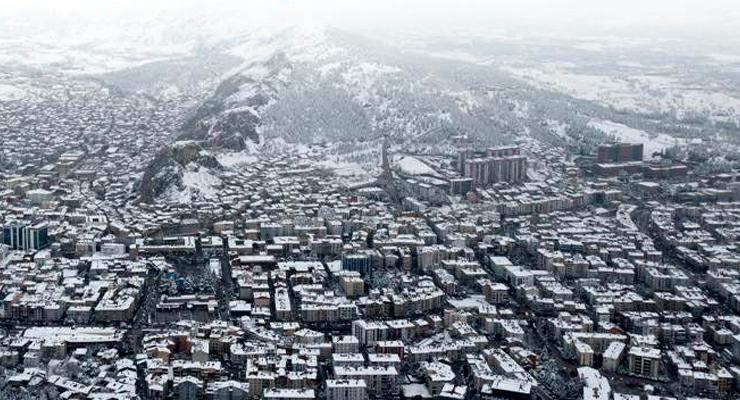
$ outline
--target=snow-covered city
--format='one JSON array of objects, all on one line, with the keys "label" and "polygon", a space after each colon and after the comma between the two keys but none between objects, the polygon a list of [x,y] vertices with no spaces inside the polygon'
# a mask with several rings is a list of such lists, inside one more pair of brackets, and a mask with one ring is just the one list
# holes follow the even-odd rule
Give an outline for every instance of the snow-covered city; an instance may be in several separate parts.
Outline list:
[{"label": "snow-covered city", "polygon": [[368,400],[372,399],[695,400],[740,398],[740,26],[740,7],[730,1],[625,2],[570,0],[477,1],[413,0],[402,6],[392,1],[199,1],[125,2],[8,0],[0,17],[0,399]]}]

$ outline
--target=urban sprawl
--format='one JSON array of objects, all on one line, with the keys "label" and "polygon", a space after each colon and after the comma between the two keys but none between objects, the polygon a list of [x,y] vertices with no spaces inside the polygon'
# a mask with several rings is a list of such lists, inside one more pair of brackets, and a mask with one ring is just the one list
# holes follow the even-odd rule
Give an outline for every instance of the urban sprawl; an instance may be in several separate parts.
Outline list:
[{"label": "urban sprawl", "polygon": [[[349,185],[319,163],[329,156],[323,147],[256,153],[244,168],[220,170],[214,198],[188,201],[140,201],[133,190],[137,178],[164,138],[156,128],[172,121],[160,108],[139,112],[136,104],[107,104],[87,112],[127,114],[128,140],[117,130],[98,136],[84,134],[87,121],[57,114],[65,110],[40,109],[36,129],[17,138],[10,134],[32,122],[14,119],[15,109],[3,110],[3,159],[11,166],[0,173],[0,296],[0,382],[6,396],[73,399],[332,399],[608,399],[737,398],[740,392],[740,183],[734,175],[698,172],[688,163],[647,162],[642,143],[604,143],[591,154],[574,156],[565,149],[527,138],[507,147],[486,148],[463,136],[455,138],[456,155],[439,156],[406,154],[406,168],[400,168],[386,139],[380,146],[380,172],[374,181]],[[53,131],[70,132],[68,138],[49,135]]]}]

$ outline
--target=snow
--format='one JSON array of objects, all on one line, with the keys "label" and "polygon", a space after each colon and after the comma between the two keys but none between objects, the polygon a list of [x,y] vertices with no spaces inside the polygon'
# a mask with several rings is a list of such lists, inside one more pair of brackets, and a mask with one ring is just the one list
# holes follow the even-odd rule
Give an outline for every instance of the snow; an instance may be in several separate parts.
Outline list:
[{"label": "snow", "polygon": [[120,338],[119,332],[113,328],[103,327],[29,327],[23,334],[24,338],[45,340],[52,339],[59,341],[72,342],[99,342],[114,341]]},{"label": "snow", "polygon": [[207,168],[195,166],[189,166],[187,170],[183,174],[183,185],[191,190],[199,192],[207,198],[215,199],[218,195],[218,190],[214,187],[222,184],[221,180],[210,172]]},{"label": "snow", "polygon": [[138,66],[153,62],[195,55],[204,47],[222,47],[226,52],[245,60],[242,69],[251,65],[255,67],[276,55],[285,54],[291,62],[313,62],[336,53],[338,49],[331,46],[325,37],[323,26],[314,22],[283,19],[268,23],[257,15],[253,7],[240,4],[210,4],[206,8],[194,10],[192,4],[175,9],[154,3],[148,9],[146,18],[139,15],[91,16],[87,19],[78,21],[85,29],[69,28],[64,25],[34,23],[0,25],[0,64],[16,64],[55,69],[64,72],[74,74],[104,73]]},{"label": "snow", "polygon": [[[243,59],[247,68],[260,68],[258,63],[264,63],[279,54],[287,57],[289,61],[301,63],[317,62],[333,55],[341,50],[329,44],[322,28],[315,25],[305,24],[293,25],[289,24],[282,26],[257,27],[247,31],[242,34],[240,43],[228,52]],[[251,72],[260,72],[258,69]]]},{"label": "snow", "polygon": [[240,86],[237,92],[229,96],[225,101],[230,104],[242,102],[260,93],[260,89],[258,85],[254,83],[250,82]]},{"label": "snow", "polygon": [[709,53],[707,57],[722,64],[733,63],[731,64],[740,63],[740,55],[733,54],[717,53]]},{"label": "snow", "polygon": [[491,305],[485,300],[484,296],[480,295],[473,295],[462,299],[448,299],[449,303],[454,307],[460,309],[477,309],[482,306],[486,307]]},{"label": "snow", "polygon": [[396,156],[393,160],[394,162],[401,170],[403,172],[410,175],[427,175],[440,176],[435,170],[419,159],[415,157],[407,156]]},{"label": "snow", "polygon": [[26,98],[27,94],[24,90],[17,87],[5,84],[0,84],[0,101],[13,101],[20,100]]},{"label": "snow", "polygon": [[209,264],[208,268],[210,272],[212,272],[215,276],[220,278],[222,273],[222,270],[220,260],[216,258],[209,260]]},{"label": "snow", "polygon": [[632,61],[619,61],[615,64],[622,67],[631,68],[637,68],[642,69],[647,67],[643,64],[638,62]]},{"label": "snow", "polygon": [[318,163],[319,166],[326,169],[332,170],[336,175],[344,177],[363,177],[368,176],[368,167],[362,164],[353,162],[342,161],[336,160],[325,160]]},{"label": "snow", "polygon": [[527,119],[529,116],[529,103],[516,100],[512,100],[508,102],[513,106],[513,111],[516,116],[521,119]]},{"label": "snow", "polygon": [[548,178],[547,174],[540,170],[533,168],[528,168],[527,171],[527,176],[530,180],[540,182],[544,181]]},{"label": "snow", "polygon": [[320,161],[314,162],[316,167],[332,171],[336,177],[337,184],[350,187],[366,186],[372,184],[381,173],[379,163],[380,158],[379,147],[376,143],[356,143],[351,145],[347,143],[341,143],[337,144],[330,144],[328,149],[324,150],[331,155],[322,157]]},{"label": "snow", "polygon": [[370,103],[381,99],[378,93],[379,82],[388,75],[400,72],[399,68],[382,64],[365,62],[362,62],[351,67],[342,74],[342,78],[345,83],[347,91],[354,94],[355,100],[362,104]]},{"label": "snow", "polygon": [[185,169],[182,176],[182,188],[177,187],[177,185],[170,185],[162,195],[163,200],[178,203],[187,203],[194,197],[201,197],[213,200],[217,199],[219,191],[217,187],[221,185],[222,181],[217,177],[207,168],[193,164],[189,164]]},{"label": "snow", "polygon": [[550,131],[554,134],[562,138],[567,138],[567,129],[569,128],[569,124],[559,121],[549,119],[545,121]]},{"label": "snow", "polygon": [[458,106],[463,113],[470,114],[477,108],[480,107],[480,103],[475,97],[474,93],[470,90],[466,90],[457,93],[453,93],[455,97],[455,100]]},{"label": "snow", "polygon": [[[252,64],[241,72],[242,75],[251,77],[252,79],[259,80],[263,80],[267,78],[271,74],[271,70],[263,63],[255,63]],[[262,61],[266,63],[266,60]]]},{"label": "snow", "polygon": [[562,65],[551,64],[538,68],[522,68],[502,67],[516,77],[526,81],[544,89],[563,92],[583,100],[598,101],[606,103],[620,109],[625,109],[648,112],[647,108],[641,106],[635,92],[635,88],[631,86],[630,82],[610,76],[578,74],[564,70]]},{"label": "snow", "polygon": [[457,61],[461,61],[466,63],[483,65],[487,64],[488,60],[476,56],[467,52],[463,51],[434,51],[414,50],[413,52],[435,58],[446,60]]},{"label": "snow", "polygon": [[[0,59],[0,64],[17,64],[43,68],[52,67],[64,72],[72,74],[96,74],[136,67],[149,63],[168,59],[186,54],[188,49],[183,45],[171,44],[160,47],[142,37],[133,37],[123,32],[112,33],[88,38],[85,34],[77,40],[59,40],[58,36],[51,34],[40,34],[20,39],[0,40]],[[85,41],[89,39],[83,48],[78,41]]]},{"label": "snow", "polygon": [[686,143],[685,140],[677,138],[664,134],[651,135],[644,131],[636,129],[611,121],[593,119],[587,124],[591,127],[600,130],[609,135],[613,135],[618,141],[633,143],[640,143],[644,144],[644,158],[648,159],[652,158],[653,153],[660,152],[665,149],[677,145],[682,145]]},{"label": "snow", "polygon": [[182,91],[178,86],[170,84],[165,87],[160,91],[160,95],[161,95],[166,99],[175,99],[180,97],[183,95]]},{"label": "snow", "polygon": [[[284,154],[289,153],[295,155],[306,154],[310,152],[310,147],[302,143],[294,143],[286,141],[283,137],[270,138],[266,140],[261,135],[260,139],[261,143],[258,151],[273,154]],[[251,144],[251,148],[253,153],[257,151],[256,145]]]},{"label": "snow", "polygon": [[[740,123],[740,98],[719,83],[708,82],[702,85],[673,75],[670,69],[643,69],[642,74],[610,75],[585,74],[572,72],[565,63],[549,63],[539,66],[516,66],[508,65],[501,67],[517,78],[543,89],[561,92],[583,100],[593,101],[622,110],[644,113],[665,113],[673,115],[680,120],[696,114],[710,116],[730,116],[733,121]],[[640,64],[631,64],[630,67],[638,68]]]},{"label": "snow", "polygon": [[590,367],[580,367],[577,369],[579,377],[583,384],[583,398],[587,400],[608,400],[611,396],[612,391],[608,379],[602,376],[598,370]]},{"label": "snow", "polygon": [[452,123],[452,118],[451,114],[447,111],[446,111],[439,110],[434,112],[427,114],[427,116],[435,118],[441,122]]},{"label": "snow", "polygon": [[199,145],[199,142],[194,140],[178,140],[171,145],[173,146],[171,147],[180,149],[192,145]]},{"label": "snow", "polygon": [[219,163],[225,167],[231,168],[236,167],[248,165],[256,162],[258,158],[255,154],[255,152],[248,149],[243,151],[237,152],[232,152],[220,153],[216,155],[216,158]]},{"label": "snow", "polygon": [[329,63],[318,67],[318,69],[317,69],[320,74],[322,78],[324,78],[331,74],[333,72],[341,68],[342,64],[341,62],[332,62],[334,63]]},{"label": "snow", "polygon": [[419,383],[413,383],[409,384],[402,385],[402,390],[404,398],[413,398],[417,396],[424,398],[433,398],[429,391],[426,385]]},{"label": "snow", "polygon": [[604,52],[608,47],[607,45],[599,43],[581,43],[573,45],[573,48],[580,50],[592,52]]},{"label": "snow", "polygon": [[239,106],[241,107],[236,107],[229,109],[223,112],[226,115],[235,113],[239,113],[248,112],[254,116],[259,118],[259,114],[255,108],[251,106]]},{"label": "snow", "polygon": [[174,185],[170,185],[167,189],[162,195],[162,200],[171,202],[176,203],[183,204],[188,203],[191,199],[192,192],[187,189],[179,189]]}]

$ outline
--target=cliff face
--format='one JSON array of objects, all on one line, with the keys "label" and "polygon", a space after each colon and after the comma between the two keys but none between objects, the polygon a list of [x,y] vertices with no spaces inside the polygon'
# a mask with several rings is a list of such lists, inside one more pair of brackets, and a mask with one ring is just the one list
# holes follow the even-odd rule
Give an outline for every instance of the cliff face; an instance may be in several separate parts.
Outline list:
[{"label": "cliff face", "polygon": [[250,77],[237,74],[226,79],[219,85],[214,94],[200,105],[190,117],[186,119],[181,127],[178,140],[190,140],[202,142],[213,148],[221,148],[233,150],[245,149],[245,140],[258,141],[258,135],[256,129],[260,122],[260,118],[256,112],[257,109],[267,104],[268,100],[263,94],[257,93],[247,98],[239,99],[239,104],[234,106],[233,96],[239,92],[240,87],[246,84],[253,84],[254,82]]},{"label": "cliff face", "polygon": [[166,192],[173,189],[178,190],[183,190],[183,174],[188,166],[197,166],[212,169],[218,169],[222,168],[213,155],[203,149],[200,143],[196,141],[178,142],[174,145],[163,150],[146,168],[139,187],[140,201],[151,202]]},{"label": "cliff face", "polygon": [[[151,202],[170,190],[183,190],[183,174],[186,168],[193,166],[219,170],[223,168],[214,156],[213,152],[228,151],[240,151],[246,149],[249,141],[256,143],[260,140],[257,129],[261,121],[256,111],[268,103],[268,98],[260,92],[248,97],[235,100],[234,97],[244,85],[254,84],[253,80],[247,76],[235,74],[222,82],[211,96],[200,105],[184,122],[181,126],[174,144],[160,152],[146,169],[139,186],[140,201]],[[238,100],[238,107],[233,104]]]}]

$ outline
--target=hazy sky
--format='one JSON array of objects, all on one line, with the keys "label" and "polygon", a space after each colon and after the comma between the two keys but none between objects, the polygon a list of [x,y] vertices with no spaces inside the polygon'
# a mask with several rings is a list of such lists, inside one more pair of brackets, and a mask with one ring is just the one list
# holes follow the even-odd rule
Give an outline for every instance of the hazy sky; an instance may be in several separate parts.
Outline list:
[{"label": "hazy sky", "polygon": [[145,15],[155,11],[193,11],[199,9],[227,5],[261,17],[307,19],[314,18],[335,23],[367,23],[374,24],[422,21],[426,23],[451,23],[455,21],[486,20],[508,20],[515,22],[558,24],[565,26],[575,24],[628,24],[675,25],[699,23],[715,20],[722,20],[739,16],[740,4],[737,0],[231,0],[10,0],[0,0],[0,12],[19,17],[30,17],[34,15],[89,17],[94,16]]},{"label": "hazy sky", "polygon": [[740,33],[740,0],[276,0],[0,0],[0,21],[6,28],[17,25],[80,30],[96,24],[106,24],[114,28],[117,21],[131,20],[151,22],[153,16],[196,16],[210,14],[216,22],[220,17],[243,20],[245,24],[299,23],[307,22],[332,25],[343,28],[453,33],[458,30],[492,30],[503,29],[524,33],[598,34],[669,35],[709,36],[713,41],[732,40],[733,33]]}]

